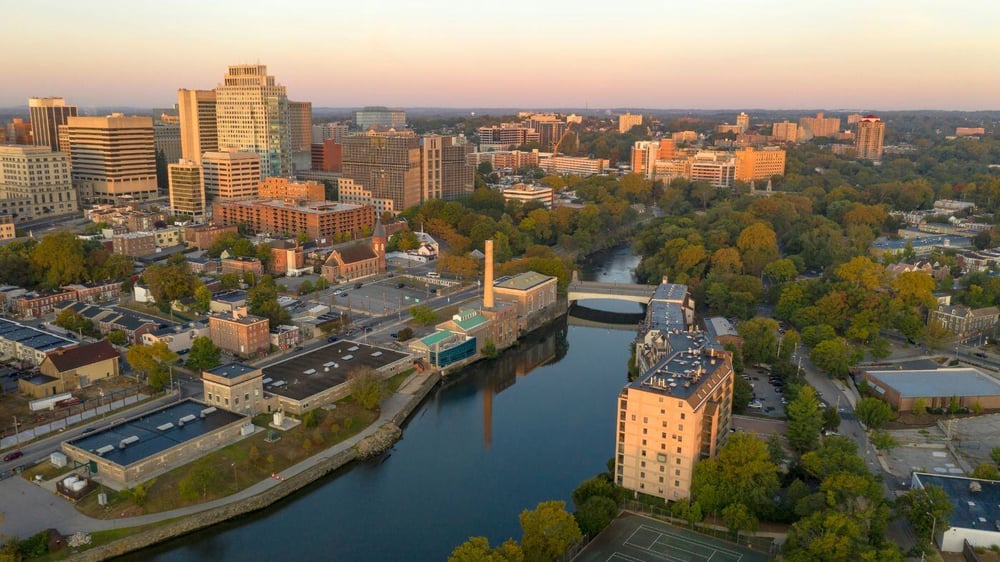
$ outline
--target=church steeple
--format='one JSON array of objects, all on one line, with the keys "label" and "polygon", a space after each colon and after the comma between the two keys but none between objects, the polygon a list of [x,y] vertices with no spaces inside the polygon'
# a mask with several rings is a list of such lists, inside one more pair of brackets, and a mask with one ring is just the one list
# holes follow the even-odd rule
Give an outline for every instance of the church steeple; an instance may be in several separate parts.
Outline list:
[{"label": "church steeple", "polygon": [[372,236],[372,248],[379,257],[385,259],[387,240],[386,233],[381,221],[380,217],[377,217]]}]

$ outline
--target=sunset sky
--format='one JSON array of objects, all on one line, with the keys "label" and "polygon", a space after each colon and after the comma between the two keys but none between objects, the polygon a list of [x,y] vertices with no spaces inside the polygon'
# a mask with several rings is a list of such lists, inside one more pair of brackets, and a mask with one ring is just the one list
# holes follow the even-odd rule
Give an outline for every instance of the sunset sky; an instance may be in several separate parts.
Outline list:
[{"label": "sunset sky", "polygon": [[990,0],[934,1],[861,0],[819,1],[789,0],[701,1],[635,0],[625,2],[549,0],[476,2],[433,0],[344,0],[267,2],[210,0],[132,1],[6,0],[2,10],[5,23],[0,106],[26,105],[28,96],[60,96],[83,108],[100,105],[171,106],[178,88],[210,89],[220,82],[228,64],[260,62],[285,86],[291,99],[313,102],[315,108],[384,105],[406,107],[551,107],[720,108],[997,109],[1000,105],[1000,39],[994,28],[1000,19],[1000,5]]}]

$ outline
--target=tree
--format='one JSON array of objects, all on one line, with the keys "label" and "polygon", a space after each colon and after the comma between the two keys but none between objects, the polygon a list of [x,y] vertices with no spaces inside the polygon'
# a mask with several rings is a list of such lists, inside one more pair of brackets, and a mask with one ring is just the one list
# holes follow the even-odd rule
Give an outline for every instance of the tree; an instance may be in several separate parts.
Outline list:
[{"label": "tree", "polygon": [[203,336],[194,339],[187,359],[186,364],[190,369],[197,371],[209,370],[219,365],[221,357],[221,351],[209,337]]},{"label": "tree", "polygon": [[521,543],[525,562],[553,562],[565,554],[570,546],[582,540],[582,535],[576,520],[565,509],[565,501],[548,501],[539,503],[534,510],[524,510],[519,517],[523,535]]},{"label": "tree", "polygon": [[178,490],[181,496],[188,500],[195,500],[199,498],[207,498],[209,489],[216,489],[223,485],[223,481],[219,471],[206,460],[202,460],[194,463],[187,473],[178,484]]},{"label": "tree", "polygon": [[226,273],[221,275],[219,279],[220,283],[220,288],[223,290],[232,290],[240,288],[240,279],[238,274],[234,273]]},{"label": "tree", "polygon": [[438,321],[437,313],[433,309],[426,305],[415,305],[410,307],[409,311],[411,316],[418,325],[425,326],[432,325]]},{"label": "tree", "polygon": [[977,465],[971,475],[974,478],[997,481],[1000,480],[1000,470],[995,464],[988,462],[984,462]]},{"label": "tree", "polygon": [[745,269],[751,275],[760,275],[766,264],[773,262],[779,258],[776,233],[766,222],[758,221],[745,228],[740,233],[736,245],[741,252]]},{"label": "tree", "polygon": [[148,267],[144,272],[142,277],[154,297],[157,304],[165,312],[174,301],[193,295],[197,279],[190,271],[186,263],[182,261],[178,263],[170,263]]},{"label": "tree", "polygon": [[919,397],[914,400],[911,410],[911,413],[918,416],[923,415],[927,413],[927,402],[926,398]]},{"label": "tree", "polygon": [[259,282],[247,292],[248,313],[262,317],[267,318],[271,327],[290,323],[290,316],[287,310],[280,306],[277,301],[277,286],[270,275],[264,275]]},{"label": "tree", "polygon": [[834,406],[829,406],[823,410],[823,429],[829,431],[836,431],[841,423],[841,418],[837,410]]},{"label": "tree", "polygon": [[213,295],[210,289],[209,289],[204,285],[199,283],[194,293],[194,297],[196,305],[196,309],[200,312],[204,313],[208,312]]},{"label": "tree", "polygon": [[85,263],[85,255],[82,241],[70,232],[61,232],[45,236],[42,240],[31,252],[31,264],[38,274],[44,287],[52,289],[69,284],[81,282],[87,280],[87,271]]},{"label": "tree", "polygon": [[762,514],[772,502],[772,497],[779,486],[777,465],[773,463],[767,445],[762,441],[747,433],[734,433],[721,449],[716,457],[700,461],[695,467],[692,486],[693,495],[707,512],[715,512],[733,503],[743,502],[753,514]]},{"label": "tree", "polygon": [[413,337],[413,332],[412,328],[407,327],[400,329],[397,333],[397,341],[403,342],[407,341]]},{"label": "tree", "polygon": [[60,311],[54,322],[55,325],[74,333],[80,333],[92,337],[98,335],[91,320],[83,317],[72,308],[67,307]]},{"label": "tree", "polygon": [[990,458],[995,464],[1000,465],[1000,447],[993,447],[990,452]]},{"label": "tree", "polygon": [[572,498],[574,506],[578,509],[591,498],[597,496],[610,498],[616,501],[620,499],[620,489],[613,484],[605,476],[601,475],[589,479],[580,484],[572,493]]},{"label": "tree", "polygon": [[738,324],[738,332],[743,341],[742,349],[744,361],[750,364],[771,363],[776,355],[777,345],[778,323],[773,319],[758,317]]},{"label": "tree", "polygon": [[823,423],[823,414],[819,407],[819,401],[812,387],[804,386],[793,401],[787,406],[788,423],[787,438],[792,449],[800,453],[806,452],[815,448],[818,442]]},{"label": "tree", "polygon": [[756,531],[758,526],[758,520],[743,503],[737,502],[726,506],[722,511],[722,517],[728,529],[737,534],[744,531],[752,533]]},{"label": "tree", "polygon": [[147,375],[147,382],[154,391],[162,390],[166,385],[168,378],[167,365],[177,360],[177,354],[170,350],[165,342],[160,341],[152,345],[137,344],[131,345],[126,353],[126,360],[132,368]]},{"label": "tree", "polygon": [[913,488],[898,498],[896,505],[897,511],[909,520],[919,540],[930,542],[931,538],[932,527],[942,531],[947,530],[948,518],[954,508],[948,495],[941,487],[933,485],[927,485],[921,488]]},{"label": "tree", "polygon": [[492,359],[499,356],[499,352],[494,342],[491,338],[487,338],[484,342],[481,352],[483,357]]},{"label": "tree", "polygon": [[107,334],[108,341],[114,345],[120,346],[125,345],[128,341],[127,335],[124,331],[120,330],[113,330]]},{"label": "tree", "polygon": [[583,534],[594,537],[612,522],[619,513],[619,508],[617,503],[611,498],[602,496],[593,496],[588,499],[574,512],[574,516]]},{"label": "tree", "polygon": [[524,562],[524,555],[517,543],[510,538],[500,546],[492,549],[486,537],[472,537],[464,543],[456,547],[449,556],[448,562]]},{"label": "tree", "polygon": [[870,430],[876,430],[884,426],[892,417],[892,410],[890,405],[886,402],[880,399],[872,397],[864,397],[858,403],[855,412],[858,420],[862,423]]},{"label": "tree", "polygon": [[820,481],[835,473],[842,472],[857,474],[867,474],[868,470],[863,459],[857,455],[857,444],[849,438],[840,436],[831,436],[823,439],[818,449],[810,451],[802,455],[800,459],[800,464],[803,470],[810,476]]},{"label": "tree", "polygon": [[349,388],[351,389],[351,395],[357,403],[367,410],[371,410],[377,407],[386,394],[386,388],[384,382],[377,372],[368,367],[362,367],[352,371],[348,377]]},{"label": "tree", "polygon": [[829,374],[841,378],[846,377],[850,367],[858,360],[857,353],[843,337],[823,341],[816,345],[810,353],[810,359],[815,365]]}]

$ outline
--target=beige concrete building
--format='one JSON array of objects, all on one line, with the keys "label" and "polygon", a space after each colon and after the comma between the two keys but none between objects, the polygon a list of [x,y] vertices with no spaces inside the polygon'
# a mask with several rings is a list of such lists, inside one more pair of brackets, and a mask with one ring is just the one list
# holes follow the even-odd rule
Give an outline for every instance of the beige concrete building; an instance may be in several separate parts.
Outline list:
[{"label": "beige concrete building", "polygon": [[352,180],[370,193],[374,199],[392,199],[394,212],[399,212],[420,203],[422,199],[420,139],[411,131],[397,131],[379,132],[370,129],[367,133],[348,136],[344,140],[342,152],[343,159],[342,170],[343,177]]},{"label": "beige concrete building", "polygon": [[16,229],[14,223],[14,219],[11,215],[5,214],[0,214],[0,240],[6,240],[16,238]]},{"label": "beige concrete building", "polygon": [[618,130],[620,134],[627,134],[633,127],[641,125],[644,117],[640,114],[632,114],[627,112],[618,116]]},{"label": "beige concrete building", "polygon": [[736,119],[736,124],[738,128],[738,132],[742,134],[749,130],[750,126],[750,117],[746,112],[741,112]]},{"label": "beige concrete building", "polygon": [[258,155],[252,152],[230,151],[232,152],[205,152],[201,158],[203,169],[206,198],[211,199],[249,199],[256,196],[261,177],[261,163]]},{"label": "beige concrete building", "polygon": [[554,189],[541,185],[516,184],[504,188],[502,192],[503,196],[506,201],[518,201],[524,204],[531,202],[536,202],[540,203],[547,209],[552,209],[554,198]]},{"label": "beige concrete building", "polygon": [[840,131],[840,119],[824,117],[823,112],[818,112],[815,117],[802,117],[799,121],[799,140],[808,140],[815,137],[833,137]]},{"label": "beige concrete building", "polygon": [[67,130],[73,183],[81,199],[90,202],[116,203],[123,195],[140,201],[157,196],[157,184],[155,150],[152,119],[148,116],[137,116],[127,117],[119,112],[106,117],[68,117]]},{"label": "beige concrete building", "polygon": [[194,220],[204,220],[206,212],[206,200],[203,170],[201,165],[193,161],[181,159],[178,163],[168,164],[169,192],[170,207],[173,214],[190,216]]},{"label": "beige concrete building", "polygon": [[338,198],[339,202],[346,204],[369,206],[373,208],[376,214],[380,216],[385,213],[395,214],[400,211],[396,208],[394,199],[389,197],[375,197],[372,190],[366,189],[361,184],[350,178],[338,178]]},{"label": "beige concrete building", "polygon": [[266,354],[270,347],[269,326],[268,319],[246,314],[244,310],[234,311],[232,315],[209,315],[209,330],[212,341],[220,348],[240,357],[248,357]]},{"label": "beige concrete building", "polygon": [[258,64],[231,65],[224,77],[224,81],[216,87],[216,111],[219,151],[239,150],[257,153],[260,160],[261,178],[292,175],[292,141],[288,99],[285,87],[277,83],[274,77],[267,74],[267,66]]},{"label": "beige concrete building", "polygon": [[248,366],[240,363],[229,363],[202,372],[202,376],[205,402],[214,406],[245,415],[252,416],[265,410],[263,391],[263,373],[260,368]]},{"label": "beige concrete building", "polygon": [[478,150],[481,152],[506,151],[513,148],[533,143],[538,144],[540,139],[537,131],[520,123],[500,123],[502,124],[488,127],[481,127],[476,130],[479,140]]},{"label": "beige concrete building", "polygon": [[883,153],[883,145],[885,130],[885,123],[880,119],[873,115],[868,115],[859,121],[857,125],[856,150],[856,156],[861,159],[880,161]]},{"label": "beige concrete building", "polygon": [[763,149],[756,149],[749,147],[735,152],[735,163],[734,180],[749,182],[755,180],[765,180],[770,179],[774,176],[783,176],[785,172],[786,156],[786,150],[776,147],[767,147]]},{"label": "beige concrete building", "polygon": [[180,126],[182,158],[201,164],[202,155],[206,152],[218,152],[218,139],[216,109],[216,98],[214,90],[199,90],[179,89],[178,94],[178,109]]},{"label": "beige concrete building", "polygon": [[492,292],[496,301],[512,305],[516,311],[518,330],[521,333],[535,329],[537,322],[532,321],[557,303],[557,278],[532,271],[522,273],[508,277],[502,277],[494,282]]},{"label": "beige concrete building", "polygon": [[602,174],[609,165],[608,159],[599,159],[583,157],[559,156],[551,154],[541,154],[539,158],[539,167],[548,174],[568,174],[584,176],[597,175]]},{"label": "beige concrete building", "polygon": [[36,146],[48,146],[52,152],[59,152],[58,129],[60,125],[65,125],[69,117],[77,116],[77,106],[66,105],[64,98],[58,97],[47,98],[31,97],[28,102],[30,119],[33,141]]},{"label": "beige concrete building", "polygon": [[773,123],[772,128],[772,133],[771,137],[773,141],[790,142],[797,142],[798,138],[798,127],[797,123],[786,121]]},{"label": "beige concrete building", "polygon": [[157,248],[155,235],[151,232],[134,232],[116,235],[112,237],[112,243],[113,253],[123,255],[130,257],[141,257],[155,253]]},{"label": "beige concrete building", "polygon": [[422,197],[424,201],[433,198],[449,200],[456,199],[471,194],[474,188],[474,169],[466,161],[466,155],[471,154],[474,148],[472,144],[466,142],[464,137],[458,137],[434,135],[424,135],[421,139],[421,183]]},{"label": "beige concrete building", "polygon": [[78,210],[76,191],[73,187],[67,155],[60,152],[54,152],[47,146],[0,145],[0,198],[16,205],[5,210],[15,222],[74,213]]},{"label": "beige concrete building", "polygon": [[39,373],[59,380],[65,391],[73,390],[86,387],[99,380],[120,375],[119,364],[120,355],[106,338],[98,342],[57,349],[49,353],[39,366]]},{"label": "beige concrete building", "polygon": [[668,353],[637,380],[624,388],[619,396],[616,441],[615,474],[616,483],[630,490],[671,501],[683,500],[690,496],[694,468],[701,459],[714,456],[727,439],[730,425],[734,376],[730,354],[707,342],[703,335],[691,337],[691,333],[663,336],[674,341],[668,344]]},{"label": "beige concrete building", "polygon": [[974,368],[943,368],[928,370],[915,370],[867,371],[862,375],[877,395],[898,411],[911,411],[918,400],[922,400],[925,408],[950,408],[954,398],[961,407],[974,408],[977,404],[984,409],[994,410],[1000,408],[1000,383],[994,378]]}]

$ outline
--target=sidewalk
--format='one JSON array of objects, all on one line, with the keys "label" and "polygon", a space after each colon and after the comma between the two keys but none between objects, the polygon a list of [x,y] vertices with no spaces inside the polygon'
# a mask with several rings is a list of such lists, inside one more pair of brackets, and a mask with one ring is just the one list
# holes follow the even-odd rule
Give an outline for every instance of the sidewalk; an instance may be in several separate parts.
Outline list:
[{"label": "sidewalk", "polygon": [[[269,478],[232,495],[209,502],[165,512],[126,518],[107,520],[95,519],[78,512],[71,504],[46,490],[19,477],[0,482],[0,495],[4,517],[0,522],[0,535],[26,537],[45,528],[53,527],[67,535],[79,531],[88,532],[145,525],[201,512],[254,496],[279,484],[277,479]],[[400,391],[387,398],[382,404],[379,418],[356,435],[301,462],[279,473],[282,478],[288,478],[316,465],[334,454],[351,448],[361,440],[372,434],[386,423],[391,423],[393,419],[407,404],[421,384],[412,384],[416,380],[425,381],[430,373],[415,373],[405,382]]]}]

